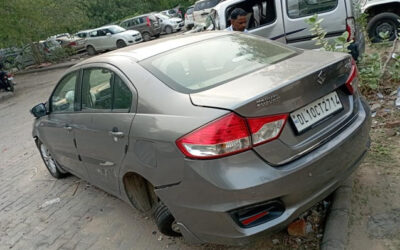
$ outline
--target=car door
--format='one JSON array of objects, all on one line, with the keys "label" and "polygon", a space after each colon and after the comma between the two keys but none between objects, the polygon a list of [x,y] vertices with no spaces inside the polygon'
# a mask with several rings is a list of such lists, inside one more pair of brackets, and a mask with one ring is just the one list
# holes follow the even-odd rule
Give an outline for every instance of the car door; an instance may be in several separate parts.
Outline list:
[{"label": "car door", "polygon": [[91,183],[98,186],[115,195],[119,194],[118,176],[120,166],[124,158],[128,145],[129,130],[135,114],[132,107],[132,103],[136,103],[135,91],[128,79],[115,68],[107,65],[97,65],[83,69],[83,74],[81,88],[82,97],[81,100],[81,112],[77,113],[76,122],[79,126],[75,133],[77,145],[81,158],[87,169]]},{"label": "car door", "polygon": [[107,35],[104,38],[104,48],[107,49],[111,49],[116,48],[117,37],[116,36],[118,35],[114,35],[112,31],[109,29],[104,29],[104,33]]},{"label": "car door", "polygon": [[109,38],[106,34],[106,29],[99,29],[101,30],[97,30],[97,34],[96,38],[99,50],[104,50],[109,48]]},{"label": "car door", "polygon": [[102,50],[101,39],[101,38],[102,37],[98,36],[98,32],[96,29],[95,31],[91,31],[88,35],[87,44],[93,45],[96,50]]},{"label": "car door", "polygon": [[284,24],[287,43],[297,47],[308,49],[312,49],[317,47],[312,39],[309,25],[304,21],[317,13],[318,17],[324,19],[322,26],[327,33],[326,38],[340,36],[346,29],[347,15],[345,1],[343,0],[282,0],[283,7]]},{"label": "car door", "polygon": [[62,78],[53,92],[48,102],[49,108],[49,114],[43,118],[38,128],[40,140],[48,147],[54,158],[63,168],[82,178],[86,178],[87,176],[86,170],[81,162],[76,147],[75,134],[74,127],[75,129],[74,115],[75,117],[77,95],[78,91],[76,91],[78,85],[79,71],[75,71],[68,74]]}]

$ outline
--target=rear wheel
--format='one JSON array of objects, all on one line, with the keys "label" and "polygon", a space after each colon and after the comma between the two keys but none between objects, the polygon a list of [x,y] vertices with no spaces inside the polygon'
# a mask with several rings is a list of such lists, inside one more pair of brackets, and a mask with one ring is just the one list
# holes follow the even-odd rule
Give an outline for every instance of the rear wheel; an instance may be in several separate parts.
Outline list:
[{"label": "rear wheel", "polygon": [[396,34],[398,31],[399,26],[400,28],[400,23],[398,22],[399,16],[393,13],[391,13],[385,12],[387,13],[382,13],[375,16],[368,22],[367,29],[371,42],[380,42],[384,40],[380,35],[380,33],[388,33],[388,39],[392,41],[396,38]]},{"label": "rear wheel", "polygon": [[144,41],[149,41],[151,38],[150,34],[148,32],[144,32],[142,35]]},{"label": "rear wheel", "polygon": [[87,45],[87,51],[89,55],[96,55],[97,53],[97,52],[93,46],[89,45],[88,47]]},{"label": "rear wheel", "polygon": [[171,26],[167,26],[165,27],[165,31],[167,34],[171,34],[173,32],[173,28]]},{"label": "rear wheel", "polygon": [[117,48],[122,48],[127,46],[127,44],[122,40],[118,40],[116,46],[117,44]]},{"label": "rear wheel", "polygon": [[160,201],[157,205],[154,216],[157,226],[160,232],[168,236],[177,237],[182,236],[182,235],[174,217],[172,215],[167,207]]},{"label": "rear wheel", "polygon": [[62,169],[56,161],[52,156],[46,145],[45,145],[39,140],[38,139],[37,145],[41,156],[48,170],[52,176],[58,179],[66,177],[68,174],[68,172]]}]

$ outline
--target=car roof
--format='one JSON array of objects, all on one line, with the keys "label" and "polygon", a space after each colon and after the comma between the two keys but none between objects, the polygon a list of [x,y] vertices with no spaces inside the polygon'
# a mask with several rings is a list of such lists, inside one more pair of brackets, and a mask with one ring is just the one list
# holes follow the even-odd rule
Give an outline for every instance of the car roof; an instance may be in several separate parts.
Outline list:
[{"label": "car roof", "polygon": [[89,63],[106,63],[111,61],[110,58],[114,58],[116,56],[128,57],[132,59],[137,62],[171,50],[191,44],[214,38],[215,38],[231,34],[234,34],[232,32],[220,31],[215,31],[211,32],[203,32],[160,39],[134,45],[130,46],[97,56],[88,59],[76,65],[75,67]]}]

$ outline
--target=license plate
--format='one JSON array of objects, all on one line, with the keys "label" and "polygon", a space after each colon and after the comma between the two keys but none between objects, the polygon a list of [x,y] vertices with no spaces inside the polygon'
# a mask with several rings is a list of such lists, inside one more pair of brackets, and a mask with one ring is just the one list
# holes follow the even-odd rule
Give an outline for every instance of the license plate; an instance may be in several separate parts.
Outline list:
[{"label": "license plate", "polygon": [[341,110],[343,107],[340,100],[338,94],[335,92],[333,92],[291,113],[290,116],[296,128],[299,133],[305,130],[325,118],[339,110]]},{"label": "license plate", "polygon": [[15,79],[12,77],[8,77],[8,80],[13,81]]}]

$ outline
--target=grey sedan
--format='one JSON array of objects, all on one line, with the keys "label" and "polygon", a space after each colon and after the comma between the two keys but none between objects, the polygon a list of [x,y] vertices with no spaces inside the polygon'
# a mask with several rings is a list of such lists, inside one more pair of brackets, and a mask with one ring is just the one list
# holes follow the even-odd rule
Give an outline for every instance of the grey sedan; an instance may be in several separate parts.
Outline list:
[{"label": "grey sedan", "polygon": [[89,59],[69,69],[57,84],[48,101],[34,107],[31,111],[34,115],[33,137],[46,166],[52,175],[58,179],[70,173],[84,179],[129,203],[140,211],[154,213],[155,222],[162,233],[172,236],[184,236],[187,241],[195,243],[210,242],[228,244],[242,244],[258,235],[282,228],[311,206],[333,192],[358,166],[367,152],[369,145],[370,112],[357,88],[357,68],[348,54],[300,50],[251,35],[223,32],[208,32],[182,37],[159,40],[126,48]]}]

